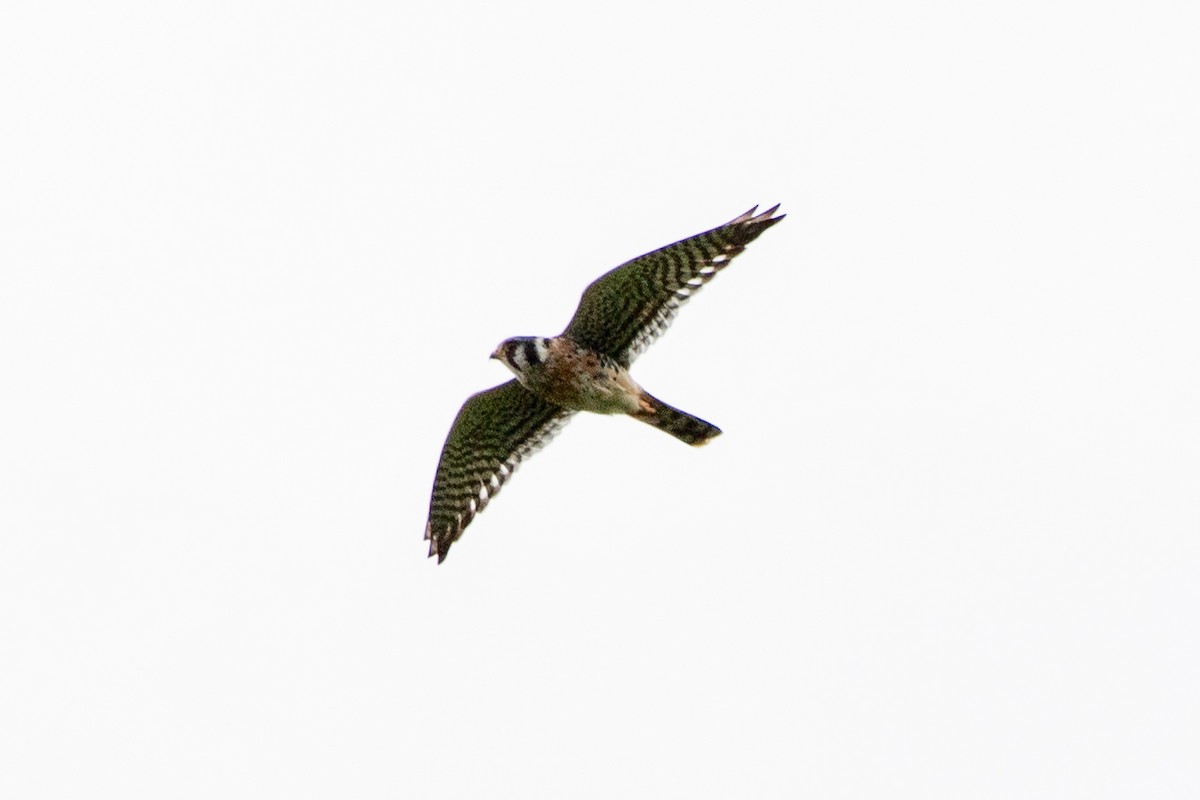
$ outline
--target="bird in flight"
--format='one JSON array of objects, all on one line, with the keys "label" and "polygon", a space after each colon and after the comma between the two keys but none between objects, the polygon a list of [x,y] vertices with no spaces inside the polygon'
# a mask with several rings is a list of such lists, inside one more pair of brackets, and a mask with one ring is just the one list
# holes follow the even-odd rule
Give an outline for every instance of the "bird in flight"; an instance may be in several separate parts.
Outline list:
[{"label": "bird in flight", "polygon": [[437,555],[439,564],[470,522],[499,491],[523,460],[546,444],[577,411],[629,415],[696,447],[722,433],[718,427],[658,400],[639,386],[628,373],[633,362],[669,325],[680,307],[758,236],[786,215],[774,216],[777,205],[756,216],[757,206],[725,224],[631,260],[596,279],[584,292],[574,316],[561,334],[553,337],[517,337],[504,340],[491,354],[516,375],[515,379],[472,396],[462,405],[445,442],[434,481],[425,538],[430,541],[429,556]]}]

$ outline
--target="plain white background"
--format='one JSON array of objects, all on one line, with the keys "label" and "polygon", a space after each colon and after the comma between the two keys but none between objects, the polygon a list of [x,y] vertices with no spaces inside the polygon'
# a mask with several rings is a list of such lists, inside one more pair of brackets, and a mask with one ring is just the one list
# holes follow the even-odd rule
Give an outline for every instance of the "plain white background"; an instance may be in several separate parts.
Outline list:
[{"label": "plain white background", "polygon": [[[8,7],[0,40],[0,488],[0,794],[10,798],[1196,797],[1200,792],[1200,428],[1196,9],[1189,3],[1035,2],[660,4],[33,3]],[[486,356],[507,335],[558,333],[586,283],[626,259],[778,201],[787,215],[690,304],[634,371],[654,394],[723,426],[726,434],[699,451],[627,419],[581,417],[527,464],[438,567],[421,541],[436,456],[460,402],[509,376]]]}]

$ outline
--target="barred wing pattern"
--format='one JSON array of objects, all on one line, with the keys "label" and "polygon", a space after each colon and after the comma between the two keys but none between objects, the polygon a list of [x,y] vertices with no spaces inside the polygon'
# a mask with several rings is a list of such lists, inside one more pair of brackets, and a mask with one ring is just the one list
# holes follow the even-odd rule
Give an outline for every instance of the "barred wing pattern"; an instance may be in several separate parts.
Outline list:
[{"label": "barred wing pattern", "polygon": [[439,563],[444,560],[452,543],[458,540],[469,523],[497,493],[523,460],[546,444],[566,423],[574,413],[537,397],[513,380],[472,396],[462,406],[444,445],[434,483],[425,538],[430,541],[430,556],[437,554]]},{"label": "barred wing pattern", "polygon": [[756,216],[757,206],[726,224],[631,260],[600,277],[584,291],[579,307],[563,334],[583,346],[610,356],[626,367],[666,330],[680,307],[759,235],[787,215],[772,218],[778,204]]}]

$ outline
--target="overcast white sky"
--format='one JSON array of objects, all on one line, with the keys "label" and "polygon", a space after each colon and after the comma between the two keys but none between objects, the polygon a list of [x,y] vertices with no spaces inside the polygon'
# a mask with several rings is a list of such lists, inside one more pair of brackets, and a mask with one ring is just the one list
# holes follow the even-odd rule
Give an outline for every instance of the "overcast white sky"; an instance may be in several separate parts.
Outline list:
[{"label": "overcast white sky", "polygon": [[[6,8],[0,39],[0,529],[0,795],[9,798],[868,798],[1180,798],[1200,796],[1200,287],[1197,10],[1192,3],[1004,2],[669,4],[25,3]],[[519,472],[438,567],[421,539],[436,457],[462,400],[509,377],[487,354],[508,335],[558,333],[588,282],[626,259],[778,201],[787,215],[690,304],[634,371],[649,391],[724,428],[712,445],[696,450],[626,418],[580,417]]]}]

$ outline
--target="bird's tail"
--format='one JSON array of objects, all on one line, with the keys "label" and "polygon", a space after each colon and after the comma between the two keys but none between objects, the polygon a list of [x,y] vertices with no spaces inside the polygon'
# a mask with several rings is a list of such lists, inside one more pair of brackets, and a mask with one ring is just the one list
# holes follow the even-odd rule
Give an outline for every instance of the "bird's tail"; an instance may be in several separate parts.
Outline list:
[{"label": "bird's tail", "polygon": [[722,432],[718,427],[701,419],[674,408],[643,391],[639,399],[642,408],[631,414],[634,418],[651,425],[693,446],[702,446]]}]

